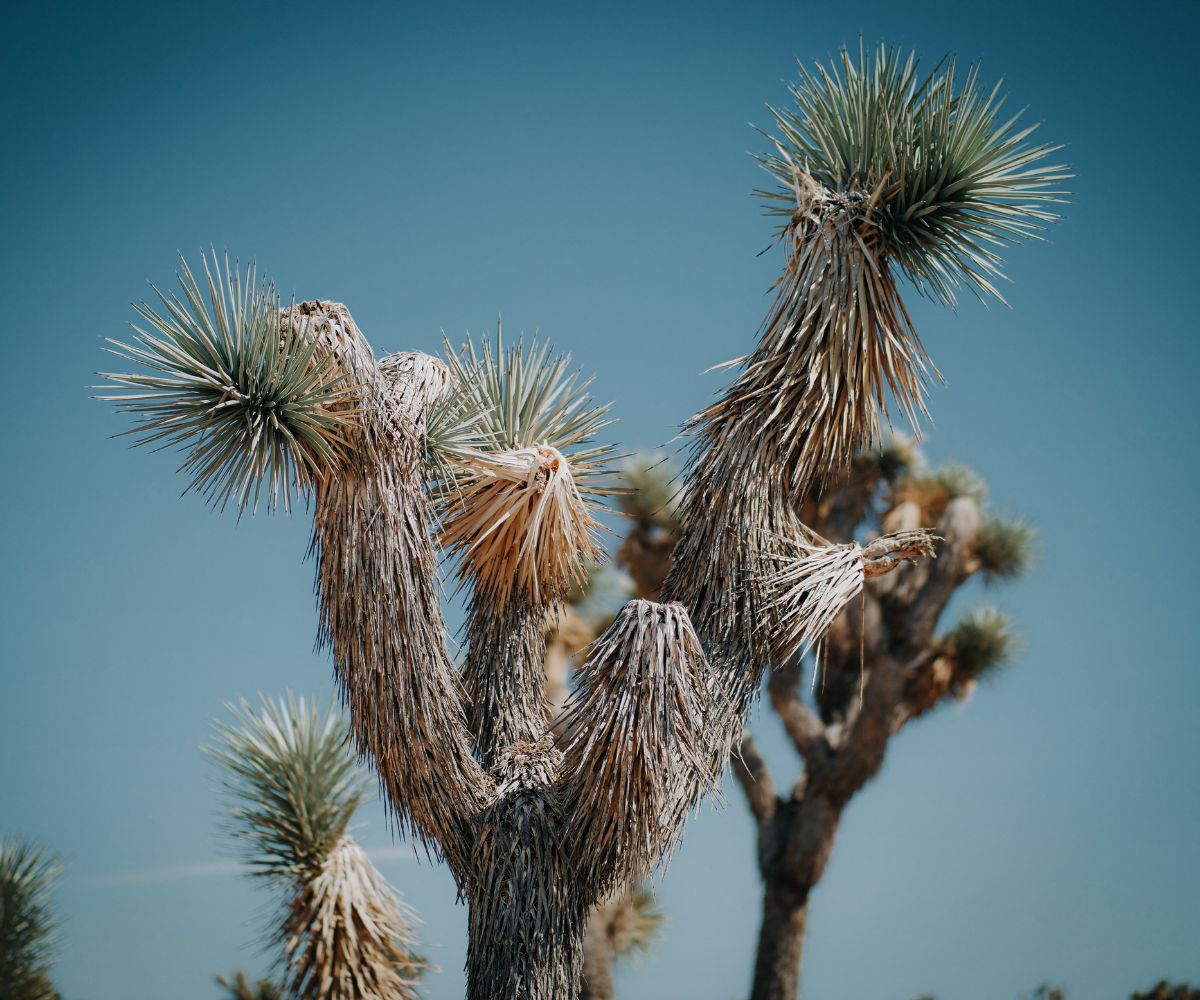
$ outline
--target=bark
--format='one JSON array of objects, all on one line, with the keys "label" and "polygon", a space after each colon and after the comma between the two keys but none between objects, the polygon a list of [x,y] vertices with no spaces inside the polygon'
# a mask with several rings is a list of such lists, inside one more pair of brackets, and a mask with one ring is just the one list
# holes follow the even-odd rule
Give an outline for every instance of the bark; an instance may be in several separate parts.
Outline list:
[{"label": "bark", "polygon": [[[749,736],[743,739],[741,762],[735,759],[734,770],[757,824],[759,870],[764,886],[761,923],[750,1000],[793,1000],[797,995],[810,891],[819,883],[831,854],[844,807],[881,769],[891,737],[909,719],[929,709],[951,689],[953,666],[935,654],[935,626],[955,590],[974,573],[972,546],[981,519],[977,502],[964,498],[949,502],[934,528],[943,540],[936,560],[926,560],[870,582],[862,601],[855,600],[827,631],[816,698],[819,715],[801,700],[802,670],[799,661],[791,661],[769,676],[769,698],[805,768],[788,796],[776,797],[772,778]],[[866,510],[874,479],[854,475],[832,498],[805,508],[818,532],[830,538],[848,537]],[[898,503],[882,521],[888,532],[921,528],[921,513],[914,503]]]},{"label": "bark", "polygon": [[808,905],[807,894],[800,896],[790,890],[777,888],[768,884],[763,898],[762,919],[757,950],[751,996],[751,1000],[792,1000],[797,992]]},{"label": "bark", "polygon": [[558,1000],[578,994],[582,966],[584,925],[588,906],[563,850],[563,819],[553,787],[563,758],[548,735],[536,744],[519,744],[499,751],[496,769],[498,799],[479,818],[475,854],[475,876],[467,891],[470,909],[467,969],[467,1000]]}]

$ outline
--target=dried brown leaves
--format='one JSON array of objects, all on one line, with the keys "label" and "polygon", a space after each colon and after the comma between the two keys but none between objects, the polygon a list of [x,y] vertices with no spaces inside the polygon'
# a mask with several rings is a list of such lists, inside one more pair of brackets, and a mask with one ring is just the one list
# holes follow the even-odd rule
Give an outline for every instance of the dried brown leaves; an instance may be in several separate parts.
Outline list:
[{"label": "dried brown leaves", "polygon": [[283,932],[286,937],[288,995],[303,1000],[411,1000],[418,996],[416,981],[428,965],[412,951],[415,943],[409,929],[413,918],[353,838],[344,835],[310,878],[301,879]]},{"label": "dried brown leaves", "polygon": [[912,530],[881,536],[864,547],[855,542],[833,546],[813,534],[808,541],[793,544],[793,553],[781,559],[781,567],[770,582],[777,625],[774,646],[774,662],[783,664],[794,656],[806,654],[821,638],[837,616],[861,591],[867,578],[881,576],[907,560],[934,555],[934,536],[926,530]]},{"label": "dried brown leaves", "polygon": [[554,447],[542,445],[493,453],[480,452],[458,463],[457,491],[448,492],[439,505],[442,546],[459,557],[458,572],[463,579],[472,579],[476,593],[500,609],[515,592],[534,604],[558,600],[568,588],[586,578],[586,567],[603,556],[597,537],[600,527],[574,480],[569,461]]},{"label": "dried brown leaves", "polygon": [[712,710],[704,678],[708,663],[686,611],[680,606],[636,600],[628,603],[592,648],[579,674],[580,683],[567,710],[563,739],[566,754],[564,800],[570,820],[569,853],[583,880],[600,898],[611,889],[647,874],[673,846],[690,807],[712,782],[706,721]]}]

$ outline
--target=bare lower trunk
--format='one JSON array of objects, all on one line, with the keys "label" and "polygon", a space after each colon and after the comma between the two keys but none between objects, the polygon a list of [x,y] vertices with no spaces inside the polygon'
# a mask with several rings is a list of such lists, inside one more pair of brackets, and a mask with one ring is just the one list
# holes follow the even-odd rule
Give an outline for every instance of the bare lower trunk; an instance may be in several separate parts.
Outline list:
[{"label": "bare lower trunk", "polygon": [[548,734],[536,743],[521,743],[499,750],[495,772],[499,794],[495,802],[477,818],[473,882],[468,888],[470,911],[468,926],[467,1000],[557,1000],[578,996],[582,968],[584,927],[590,900],[582,896],[562,847],[562,817],[552,788],[562,757]]},{"label": "bare lower trunk", "polygon": [[579,995],[580,1000],[613,1000],[615,994],[612,975],[613,954],[609,936],[610,907],[602,905],[593,909],[589,917],[585,937],[582,988]]},{"label": "bare lower trunk", "polygon": [[775,887],[768,883],[764,895],[762,921],[758,943],[751,1000],[796,1000],[799,972],[804,939],[808,900],[807,893],[800,894],[791,889]]},{"label": "bare lower trunk", "polygon": [[[577,912],[551,914],[545,909],[533,908],[533,912],[516,908],[496,921],[494,912],[485,916],[472,904],[466,1000],[559,1000],[579,996],[583,955],[583,918],[569,902],[562,909]],[[511,917],[516,917],[521,926],[515,926]]]}]

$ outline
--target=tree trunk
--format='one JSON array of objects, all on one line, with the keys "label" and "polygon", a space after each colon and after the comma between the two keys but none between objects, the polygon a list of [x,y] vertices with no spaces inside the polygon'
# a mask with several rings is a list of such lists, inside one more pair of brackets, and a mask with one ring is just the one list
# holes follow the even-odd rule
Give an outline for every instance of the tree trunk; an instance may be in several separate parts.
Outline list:
[{"label": "tree trunk", "polygon": [[589,917],[585,937],[582,988],[579,995],[580,1000],[614,1000],[614,988],[612,974],[613,955],[609,937],[610,905],[601,905],[593,908]]},{"label": "tree trunk", "polygon": [[751,1000],[796,1000],[799,972],[804,939],[808,900],[808,892],[798,893],[794,889],[777,886],[768,881],[764,894],[762,918],[756,958]]},{"label": "tree trunk", "polygon": [[548,734],[536,743],[519,743],[499,750],[495,772],[498,794],[496,801],[478,817],[471,884],[465,887],[470,909],[468,925],[467,1000],[558,1000],[578,996],[582,969],[584,928],[590,900],[582,896],[563,848],[562,818],[553,786],[563,756]]}]

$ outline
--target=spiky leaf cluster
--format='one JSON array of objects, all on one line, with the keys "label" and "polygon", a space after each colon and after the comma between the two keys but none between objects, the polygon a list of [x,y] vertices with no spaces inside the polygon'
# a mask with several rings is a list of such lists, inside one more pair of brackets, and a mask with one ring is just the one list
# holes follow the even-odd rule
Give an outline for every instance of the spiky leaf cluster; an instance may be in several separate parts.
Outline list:
[{"label": "spiky leaf cluster", "polygon": [[447,344],[446,355],[456,388],[436,407],[429,420],[428,445],[439,461],[453,467],[468,463],[478,452],[491,453],[548,445],[566,455],[582,491],[589,493],[609,492],[600,485],[609,478],[608,464],[614,456],[612,446],[595,443],[600,432],[612,423],[606,405],[595,405],[588,391],[593,380],[570,368],[571,355],[554,353],[549,342],[523,341],[505,347],[501,328],[493,339],[467,340],[457,353]]},{"label": "spiky leaf cluster", "polygon": [[494,345],[486,340],[479,349],[470,341],[459,356],[448,352],[455,387],[448,400],[436,408],[427,439],[442,480],[436,486],[442,545],[459,559],[458,574],[500,608],[515,591],[534,601],[554,600],[582,581],[586,566],[600,557],[597,495],[612,491],[604,483],[612,448],[595,443],[596,436],[608,423],[605,406],[594,406],[587,391],[590,381],[569,370],[569,356],[553,355],[548,344],[522,343],[505,348],[499,330]]},{"label": "spiky leaf cluster", "polygon": [[134,307],[149,329],[136,326],[133,344],[112,340],[110,353],[142,367],[134,373],[101,373],[117,392],[100,396],[138,419],[133,433],[140,444],[184,447],[187,453],[181,471],[192,480],[189,485],[217,507],[255,508],[264,496],[268,506],[290,508],[293,491],[303,491],[345,459],[347,421],[353,414],[352,386],[334,359],[306,337],[302,324],[281,327],[279,299],[272,285],[258,283],[253,262],[242,272],[225,257],[223,266],[214,253],[203,257],[204,289],[181,257],[181,296],[156,289],[160,308],[143,303]]},{"label": "spiky leaf cluster", "polygon": [[663,913],[653,892],[642,883],[632,889],[627,897],[615,908],[608,925],[609,942],[614,955],[618,957],[628,957],[636,953],[647,951],[662,931]]},{"label": "spiky leaf cluster", "polygon": [[345,719],[331,706],[322,712],[305,699],[288,695],[279,701],[263,698],[257,710],[245,700],[228,706],[232,721],[216,723],[217,741],[205,750],[221,767],[223,787],[231,800],[232,832],[241,844],[244,858],[256,873],[273,878],[290,879],[312,871],[323,861],[344,833],[351,817],[369,795],[369,781],[358,765],[347,737]]},{"label": "spiky leaf cluster", "polygon": [[946,58],[929,74],[921,74],[915,53],[881,45],[870,55],[860,41],[857,59],[846,49],[828,66],[800,67],[800,81],[790,88],[795,107],[772,111],[778,131],[776,153],[762,159],[783,190],[764,193],[774,210],[789,217],[795,212],[797,176],[805,174],[829,190],[871,199],[870,222],[879,235],[882,257],[895,261],[921,290],[952,306],[956,288],[966,286],[979,295],[1001,297],[995,283],[1003,277],[999,250],[1017,240],[1036,235],[1058,217],[1049,206],[1064,199],[1059,185],[1071,176],[1065,166],[1045,164],[1045,157],[1062,147],[1028,142],[1037,125],[1023,126],[1020,113],[1003,118],[999,86],[984,88],[976,65],[959,75],[953,58]]},{"label": "spiky leaf cluster", "polygon": [[37,845],[25,841],[0,839],[0,991],[6,1000],[58,1000],[59,995],[50,982],[49,975],[55,956],[57,922],[52,911],[50,895],[60,870],[55,858]]},{"label": "spiky leaf cluster", "polygon": [[288,916],[280,934],[288,960],[287,990],[297,1000],[416,1000],[416,982],[429,966],[425,959],[413,951],[414,942],[409,928],[414,918],[351,836],[342,837],[312,877],[304,880],[289,907]]},{"label": "spiky leaf cluster", "polygon": [[981,525],[975,541],[975,555],[985,580],[989,582],[1019,577],[1027,570],[1033,558],[1035,529],[1024,520],[999,517],[988,517]]},{"label": "spiky leaf cluster", "polygon": [[722,696],[706,687],[704,652],[686,611],[679,604],[659,604],[638,599],[629,602],[593,645],[577,675],[579,684],[567,709],[561,742],[565,749],[564,773],[569,775],[563,797],[573,822],[568,841],[568,855],[599,895],[645,876],[674,847],[687,811],[716,776],[710,768],[707,717]]},{"label": "spiky leaf cluster", "polygon": [[1016,650],[1018,642],[1011,620],[995,608],[985,607],[974,610],[939,640],[940,651],[954,664],[956,681],[960,683],[973,680],[1008,661]]},{"label": "spiky leaf cluster", "polygon": [[639,526],[646,528],[655,527],[674,529],[678,527],[679,509],[679,493],[675,480],[678,470],[663,456],[639,454],[630,457],[621,466],[621,477],[623,490],[618,496],[618,505],[622,512],[635,519]]},{"label": "spiky leaf cluster", "polygon": [[880,479],[889,484],[894,484],[908,474],[918,472],[922,466],[924,459],[914,439],[898,433],[894,433],[874,447],[868,449],[860,456],[856,456],[856,462],[860,459],[874,468]]},{"label": "spiky leaf cluster", "polygon": [[986,485],[980,476],[967,466],[952,463],[930,471],[925,470],[919,463],[908,475],[900,477],[891,490],[890,505],[895,506],[905,501],[913,501],[921,511],[924,524],[937,524],[952,501],[964,498],[972,500],[982,508],[986,501],[987,491]]},{"label": "spiky leaf cluster", "polygon": [[415,983],[427,964],[412,951],[411,915],[345,828],[367,794],[368,783],[349,744],[345,721],[332,706],[323,711],[291,694],[277,701],[263,698],[257,711],[244,701],[230,708],[233,722],[217,724],[218,742],[205,750],[222,767],[224,787],[232,799],[231,832],[243,845],[243,855],[253,873],[269,877],[283,893],[282,916],[268,939],[282,950],[278,965],[286,994],[298,1000],[412,1000]]}]

